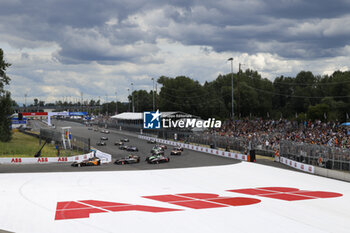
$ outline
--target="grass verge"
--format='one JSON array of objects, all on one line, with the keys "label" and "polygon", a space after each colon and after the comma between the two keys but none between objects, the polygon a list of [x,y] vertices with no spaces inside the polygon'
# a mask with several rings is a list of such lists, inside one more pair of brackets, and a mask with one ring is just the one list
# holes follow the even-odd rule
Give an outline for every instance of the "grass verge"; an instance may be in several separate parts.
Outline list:
[{"label": "grass verge", "polygon": [[[36,153],[41,147],[39,144],[39,140],[38,138],[27,135],[20,132],[14,132],[12,136],[12,140],[9,142],[3,143],[5,142],[0,142],[0,157],[33,157]],[[42,157],[57,157],[57,151],[54,145],[48,143],[43,147],[41,154]],[[60,156],[70,156],[79,154],[83,154],[81,152],[66,150],[61,149]],[[44,141],[41,142],[44,143]]]}]

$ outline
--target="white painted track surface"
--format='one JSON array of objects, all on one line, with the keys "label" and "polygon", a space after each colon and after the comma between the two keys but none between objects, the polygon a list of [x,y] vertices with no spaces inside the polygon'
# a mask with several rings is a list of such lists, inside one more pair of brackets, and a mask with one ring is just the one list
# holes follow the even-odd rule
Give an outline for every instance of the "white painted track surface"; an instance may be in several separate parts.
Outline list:
[{"label": "white painted track surface", "polygon": [[[52,232],[62,233],[75,232],[93,233],[104,232],[139,232],[166,233],[179,232],[183,233],[192,232],[210,233],[215,232],[267,232],[271,233],[290,232],[332,232],[336,233],[349,232],[350,208],[350,183],[325,178],[307,174],[244,162],[239,164],[209,167],[157,170],[101,172],[0,174],[0,229],[15,232],[43,233]],[[178,209],[182,210],[156,213],[137,211],[127,211],[96,213],[84,218],[54,220],[58,202],[77,201],[80,200],[93,200]],[[228,197],[242,197],[260,199],[260,203],[241,206],[231,206],[219,208],[195,209],[145,198],[143,196],[174,194],[185,193],[210,193]],[[341,197],[311,199],[307,200],[289,201],[225,191],[234,189],[257,188],[261,187],[289,187],[313,191],[323,191],[341,193]]]}]

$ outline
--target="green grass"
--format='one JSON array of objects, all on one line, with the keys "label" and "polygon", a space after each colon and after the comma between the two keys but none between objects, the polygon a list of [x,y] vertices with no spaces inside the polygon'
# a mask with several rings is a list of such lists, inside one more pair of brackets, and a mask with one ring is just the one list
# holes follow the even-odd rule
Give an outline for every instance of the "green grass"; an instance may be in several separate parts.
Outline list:
[{"label": "green grass", "polygon": [[[20,132],[14,132],[12,136],[12,141],[5,143],[0,141],[0,157],[33,157],[36,153],[41,147],[39,144],[39,140],[38,138],[27,135]],[[41,152],[41,157],[57,157],[57,151],[54,145],[47,143],[44,147]],[[79,154],[83,154],[81,152],[66,150],[61,149],[60,156],[70,156]],[[41,143],[44,143],[43,139]]]}]

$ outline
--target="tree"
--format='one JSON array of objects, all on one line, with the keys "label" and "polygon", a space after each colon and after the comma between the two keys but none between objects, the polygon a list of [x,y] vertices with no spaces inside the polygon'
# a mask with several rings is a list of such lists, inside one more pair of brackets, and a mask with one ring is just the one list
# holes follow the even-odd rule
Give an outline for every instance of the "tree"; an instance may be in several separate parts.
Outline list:
[{"label": "tree", "polygon": [[5,94],[0,97],[0,110],[1,108],[0,115],[0,141],[5,142],[7,142],[11,140],[11,127],[10,129],[11,124],[11,120],[10,116],[12,113],[12,102],[10,94],[10,92],[5,92]]},{"label": "tree", "polygon": [[162,85],[161,90],[159,94],[159,106],[160,110],[165,111],[181,111],[195,115],[200,116],[202,115],[203,109],[205,109],[209,101],[208,96],[203,87],[199,82],[192,79],[188,77],[183,76],[179,76],[175,78],[171,78],[162,76],[158,80],[157,82]]},{"label": "tree", "polygon": [[[152,92],[148,92],[144,90],[133,91],[134,99],[135,110],[136,112],[151,111],[153,107],[153,97]],[[132,101],[132,96],[130,96],[130,100]]]},{"label": "tree", "polygon": [[3,52],[2,48],[1,50],[0,48],[0,110],[1,108],[0,115],[0,141],[6,142],[11,140],[11,128],[10,130],[11,123],[10,116],[12,112],[12,102],[10,92],[9,92],[4,89],[5,85],[9,85],[10,79],[6,74],[6,70],[10,65],[10,64],[4,61]]},{"label": "tree", "polygon": [[329,106],[326,104],[318,104],[314,106],[309,105],[311,106],[308,107],[308,114],[309,118],[313,120],[320,119],[327,118],[329,111]]},{"label": "tree", "polygon": [[11,64],[5,62],[4,59],[3,55],[3,51],[0,47],[0,94],[2,94],[6,91],[4,91],[4,87],[5,85],[9,85],[10,79],[6,74],[6,70]]}]

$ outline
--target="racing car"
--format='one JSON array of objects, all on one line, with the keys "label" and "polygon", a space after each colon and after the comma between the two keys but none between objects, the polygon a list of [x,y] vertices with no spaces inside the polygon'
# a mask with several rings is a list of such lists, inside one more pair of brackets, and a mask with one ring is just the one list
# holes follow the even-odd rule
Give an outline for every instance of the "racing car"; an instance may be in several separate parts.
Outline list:
[{"label": "racing car", "polygon": [[177,149],[178,148],[174,148],[171,152],[170,155],[181,155],[182,151]]},{"label": "racing car", "polygon": [[157,142],[155,140],[151,139],[152,140],[148,140],[147,143],[151,144],[155,144]]},{"label": "racing car", "polygon": [[134,146],[127,146],[126,150],[128,151],[132,151],[137,152],[138,150],[138,148]]},{"label": "racing car", "polygon": [[164,149],[163,148],[158,146],[159,145],[155,145],[151,150],[150,152],[153,153],[156,151],[164,151]]},{"label": "racing car", "polygon": [[113,144],[119,146],[125,145],[124,144],[124,142],[119,142],[117,141]]},{"label": "racing car", "polygon": [[124,145],[122,145],[118,148],[121,150],[126,150],[128,146]]},{"label": "racing car", "polygon": [[119,159],[118,159],[114,162],[115,164],[122,165],[126,164],[139,163],[140,161],[140,157],[135,155],[130,155],[123,158]]},{"label": "racing car", "polygon": [[154,156],[150,156],[146,158],[146,161],[151,164],[156,164],[168,162],[170,161],[170,158],[168,157],[166,157],[162,155],[152,155]]},{"label": "racing car", "polygon": [[183,151],[183,147],[179,146],[177,146],[172,149],[174,150],[178,150]]},{"label": "racing car", "polygon": [[101,160],[97,157],[92,157],[94,158],[90,158],[86,160],[84,160],[80,162],[75,161],[70,165],[74,167],[91,166],[96,166],[101,165]]},{"label": "racing car", "polygon": [[129,142],[129,139],[127,138],[125,138],[120,140],[123,142]]},{"label": "racing car", "polygon": [[164,150],[159,149],[157,150],[153,150],[151,151],[152,155],[164,155]]},{"label": "racing car", "polygon": [[99,139],[102,140],[108,140],[108,137],[103,136]]},{"label": "racing car", "polygon": [[158,145],[157,146],[162,148],[163,150],[167,149],[167,146],[162,144]]},{"label": "racing car", "polygon": [[95,144],[98,146],[106,146],[106,142],[102,141],[98,142]]}]

